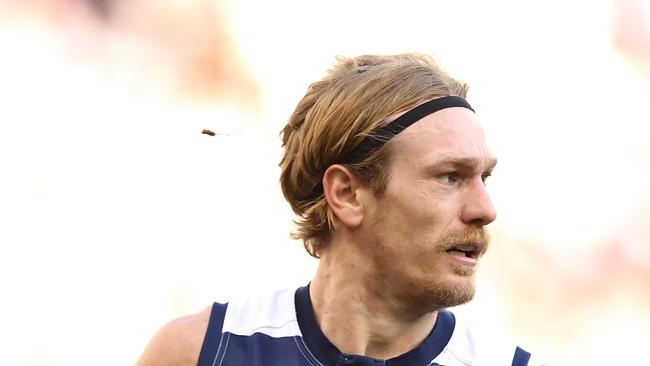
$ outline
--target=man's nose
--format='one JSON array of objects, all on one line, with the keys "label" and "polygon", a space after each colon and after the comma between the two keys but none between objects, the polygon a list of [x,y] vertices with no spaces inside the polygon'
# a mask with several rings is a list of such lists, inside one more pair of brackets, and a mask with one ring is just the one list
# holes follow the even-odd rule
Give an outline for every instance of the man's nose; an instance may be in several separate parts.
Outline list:
[{"label": "man's nose", "polygon": [[480,177],[469,182],[468,190],[464,198],[464,205],[460,215],[463,222],[469,225],[481,227],[489,224],[495,220],[497,215],[496,210],[490,198],[483,180]]}]

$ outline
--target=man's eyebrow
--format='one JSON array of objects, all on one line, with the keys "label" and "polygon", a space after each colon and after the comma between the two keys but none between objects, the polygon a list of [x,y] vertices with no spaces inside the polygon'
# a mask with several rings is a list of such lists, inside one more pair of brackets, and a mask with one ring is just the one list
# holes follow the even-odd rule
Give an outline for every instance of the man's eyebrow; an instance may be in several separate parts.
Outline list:
[{"label": "man's eyebrow", "polygon": [[[456,168],[469,169],[473,169],[481,164],[481,159],[477,158],[451,157],[442,157],[428,166],[435,168],[441,166],[452,166]],[[497,164],[497,158],[491,158],[484,171],[490,171],[494,169]]]}]

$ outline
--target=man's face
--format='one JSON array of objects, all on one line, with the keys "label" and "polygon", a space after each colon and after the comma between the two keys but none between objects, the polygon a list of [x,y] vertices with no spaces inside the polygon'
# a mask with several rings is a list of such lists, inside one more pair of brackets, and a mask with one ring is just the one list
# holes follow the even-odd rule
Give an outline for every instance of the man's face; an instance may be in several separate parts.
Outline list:
[{"label": "man's face", "polygon": [[496,213],[483,183],[497,162],[487,148],[483,131],[473,112],[464,108],[447,108],[427,116],[402,132],[392,141],[388,183],[383,193],[372,197],[367,205],[368,219],[364,222],[362,232],[372,247],[368,248],[369,258],[378,268],[376,279],[378,287],[392,292],[396,299],[411,303],[414,311],[430,311],[467,302],[474,294],[474,273],[478,258],[487,250],[487,236],[483,228],[495,219]]}]

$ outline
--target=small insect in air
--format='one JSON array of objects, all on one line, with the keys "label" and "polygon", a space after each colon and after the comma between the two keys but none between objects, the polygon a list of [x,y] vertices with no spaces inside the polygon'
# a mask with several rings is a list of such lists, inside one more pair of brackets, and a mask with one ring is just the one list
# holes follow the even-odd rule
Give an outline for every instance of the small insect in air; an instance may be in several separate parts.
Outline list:
[{"label": "small insect in air", "polygon": [[202,134],[205,134],[211,136],[215,136],[216,134],[216,133],[208,129],[203,129],[202,132]]}]

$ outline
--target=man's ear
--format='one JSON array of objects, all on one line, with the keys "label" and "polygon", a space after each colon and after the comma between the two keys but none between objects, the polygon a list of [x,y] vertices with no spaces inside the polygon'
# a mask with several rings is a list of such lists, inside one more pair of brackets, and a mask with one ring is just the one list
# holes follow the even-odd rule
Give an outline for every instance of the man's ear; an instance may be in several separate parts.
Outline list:
[{"label": "man's ear", "polygon": [[359,226],[363,219],[363,205],[357,194],[357,190],[360,186],[360,180],[347,168],[338,164],[334,164],[328,168],[324,174],[322,182],[325,196],[330,208],[338,220],[344,225],[349,228],[355,228]]}]

